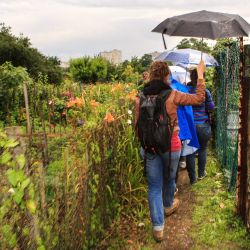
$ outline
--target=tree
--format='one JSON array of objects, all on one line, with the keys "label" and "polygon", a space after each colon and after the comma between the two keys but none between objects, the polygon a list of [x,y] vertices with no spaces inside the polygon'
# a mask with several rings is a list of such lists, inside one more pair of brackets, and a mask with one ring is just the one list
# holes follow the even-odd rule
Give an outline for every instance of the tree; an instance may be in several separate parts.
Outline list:
[{"label": "tree", "polygon": [[225,38],[223,39],[219,39],[217,40],[212,52],[213,56],[215,56],[216,57],[220,51],[226,48],[226,47],[230,47],[230,45],[236,40],[232,38]]},{"label": "tree", "polygon": [[122,79],[126,82],[138,82],[140,76],[138,72],[134,72],[134,70],[132,66],[131,65],[127,65],[122,74]]},{"label": "tree", "polygon": [[141,59],[140,59],[137,57],[132,57],[130,64],[134,70],[136,72],[140,73],[144,70],[142,70]]},{"label": "tree", "polygon": [[148,70],[148,69],[153,61],[152,59],[152,55],[146,54],[144,54],[141,58],[135,57],[132,58],[130,64],[134,69],[134,71],[139,73],[140,74],[147,70]]},{"label": "tree", "polygon": [[92,59],[91,63],[92,81],[95,82],[99,81],[103,81],[105,80],[107,76],[108,64],[107,60],[101,57],[96,57]]},{"label": "tree", "polygon": [[32,81],[29,75],[25,69],[26,68],[19,67],[15,67],[9,62],[7,62],[1,65],[0,66],[0,120],[10,122],[11,117],[15,116],[15,113],[18,114],[19,110],[16,109],[19,107],[18,99],[19,101],[18,96],[22,96],[23,94],[23,83],[30,84]]},{"label": "tree", "polygon": [[181,40],[177,46],[178,49],[181,49],[192,48],[192,45],[189,39],[184,38],[184,39]]},{"label": "tree", "polygon": [[87,83],[93,82],[102,81],[106,80],[107,76],[108,66],[108,62],[104,59],[100,57],[91,58],[89,57],[81,57],[83,58],[72,59],[70,62],[70,73],[74,80],[77,81]]},{"label": "tree", "polygon": [[142,72],[139,73],[142,73],[143,71],[147,71],[149,68],[152,62],[153,62],[152,55],[146,54],[144,54],[141,58],[141,60],[140,58],[142,68]]},{"label": "tree", "polygon": [[60,61],[55,57],[53,58],[47,57],[42,54],[35,48],[31,47],[31,43],[28,37],[24,37],[22,33],[19,37],[12,35],[10,27],[6,27],[4,24],[0,24],[0,65],[8,61],[12,63],[16,67],[20,66],[26,68],[28,72],[33,78],[37,79],[39,74],[40,73],[48,75],[49,82],[58,83],[62,82],[62,70],[59,65],[60,65]]},{"label": "tree", "polygon": [[185,38],[180,41],[180,42],[177,46],[178,49],[183,49],[188,48],[195,49],[201,51],[205,53],[211,53],[211,49],[208,45],[206,41],[198,40],[200,39],[193,38],[187,39]]},{"label": "tree", "polygon": [[121,80],[121,76],[123,71],[122,70],[122,64],[116,65],[112,63],[108,62],[107,63],[107,67],[108,65],[107,71],[107,75],[106,79],[109,83],[110,81],[112,82],[119,81]]},{"label": "tree", "polygon": [[70,73],[73,78],[75,81],[84,82],[91,82],[91,75],[92,75],[90,67],[91,61],[90,57],[84,57],[82,58],[71,59],[70,62],[70,68],[69,66]]},{"label": "tree", "polygon": [[60,66],[60,60],[56,57],[48,57],[46,58],[47,62],[45,65],[44,74],[46,74],[48,77],[48,81],[53,84],[61,83],[63,80],[63,72]]}]

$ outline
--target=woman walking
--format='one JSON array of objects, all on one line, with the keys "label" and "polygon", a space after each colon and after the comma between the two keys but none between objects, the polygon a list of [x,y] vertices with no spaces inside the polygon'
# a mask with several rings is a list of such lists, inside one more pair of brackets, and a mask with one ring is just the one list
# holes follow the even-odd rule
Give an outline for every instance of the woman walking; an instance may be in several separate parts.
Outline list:
[{"label": "woman walking", "polygon": [[[164,107],[170,120],[171,127],[172,127],[170,152],[163,152],[159,153],[147,151],[147,148],[142,149],[144,155],[147,181],[148,185],[148,197],[151,220],[153,227],[153,236],[156,241],[160,241],[163,239],[164,219],[164,212],[166,216],[170,215],[178,209],[180,202],[178,199],[174,199],[174,195],[176,187],[175,179],[181,151],[181,142],[178,133],[179,131],[177,115],[177,109],[179,105],[197,105],[203,102],[205,97],[205,86],[203,77],[205,69],[204,61],[201,61],[197,68],[198,77],[197,86],[197,90],[195,94],[188,94],[180,92],[176,90],[171,90],[169,76],[170,78],[170,71],[166,62],[156,61],[150,66],[150,82],[143,88],[142,93],[145,96],[151,96],[158,95],[164,91],[169,90],[170,92],[164,104]],[[136,101],[136,124],[138,124],[141,118],[140,113],[142,103],[139,97]],[[168,178],[166,178],[166,171],[168,171]]]}]

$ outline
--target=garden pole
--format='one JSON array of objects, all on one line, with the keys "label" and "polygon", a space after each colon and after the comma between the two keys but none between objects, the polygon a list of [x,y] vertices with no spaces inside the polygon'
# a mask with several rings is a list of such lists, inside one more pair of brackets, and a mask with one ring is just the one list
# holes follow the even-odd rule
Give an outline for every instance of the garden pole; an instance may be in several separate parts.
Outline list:
[{"label": "garden pole", "polygon": [[30,119],[29,107],[28,96],[27,87],[25,83],[24,82],[23,88],[24,94],[25,104],[26,112],[27,128],[27,132],[30,138],[31,134],[31,130]]},{"label": "garden pole", "polygon": [[[244,76],[244,52],[243,39],[241,36],[240,41],[240,109],[239,107],[240,115],[240,125],[238,139],[238,167],[237,190],[237,210],[238,214],[242,217],[246,225],[249,225],[248,218],[249,220],[249,216],[246,211],[249,209],[248,203],[247,190],[248,182],[247,184],[248,176],[248,166],[247,165],[249,160],[248,159],[249,146],[248,142],[249,114],[248,110],[249,106],[249,77]],[[245,58],[250,57],[250,52],[247,56],[245,53]]]}]

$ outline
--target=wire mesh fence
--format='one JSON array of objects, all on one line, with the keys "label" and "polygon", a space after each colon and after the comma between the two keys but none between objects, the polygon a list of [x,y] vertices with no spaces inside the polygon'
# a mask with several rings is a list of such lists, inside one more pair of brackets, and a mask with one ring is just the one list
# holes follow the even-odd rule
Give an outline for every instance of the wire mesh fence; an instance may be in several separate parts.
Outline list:
[{"label": "wire mesh fence", "polygon": [[239,99],[240,95],[239,80],[239,66],[240,60],[239,45],[238,40],[229,44],[218,53],[217,57],[220,67],[217,68],[215,85],[216,89],[216,128],[215,137],[216,151],[220,162],[224,171],[225,176],[228,182],[228,187],[230,190],[234,190],[236,186],[238,152],[237,148],[238,142],[239,114]]}]

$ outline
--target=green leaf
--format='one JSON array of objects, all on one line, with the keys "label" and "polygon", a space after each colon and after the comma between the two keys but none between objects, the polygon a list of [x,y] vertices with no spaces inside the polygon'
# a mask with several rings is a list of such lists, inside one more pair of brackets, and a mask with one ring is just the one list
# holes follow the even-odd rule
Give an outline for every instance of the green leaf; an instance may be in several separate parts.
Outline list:
[{"label": "green leaf", "polygon": [[18,190],[13,196],[14,201],[18,204],[20,204],[24,195],[24,194],[23,190]]},{"label": "green leaf", "polygon": [[42,245],[38,247],[37,250],[46,250],[44,246]]},{"label": "green leaf", "polygon": [[9,199],[7,200],[3,201],[5,202],[0,206],[0,220],[4,219],[3,218],[8,212],[11,206],[11,200]]},{"label": "green leaf", "polygon": [[9,244],[11,248],[15,248],[15,247],[17,243],[16,234],[13,233],[9,241]]},{"label": "green leaf", "polygon": [[12,148],[16,147],[19,143],[20,142],[11,139],[7,141],[4,146],[6,148]]},{"label": "green leaf", "polygon": [[34,201],[33,200],[29,200],[26,202],[26,206],[30,213],[34,214],[36,210],[36,205]]},{"label": "green leaf", "polygon": [[0,164],[5,164],[11,160],[12,159],[12,155],[8,152],[4,152],[0,157]]},{"label": "green leaf", "polygon": [[18,155],[16,158],[16,160],[18,164],[21,169],[24,167],[25,163],[25,159],[24,155]]},{"label": "green leaf", "polygon": [[28,227],[24,227],[22,230],[22,235],[24,236],[28,236],[30,232]]},{"label": "green leaf", "polygon": [[11,169],[12,170],[8,170],[6,173],[9,183],[10,182],[12,186],[16,186],[18,182],[17,173],[15,170]]},{"label": "green leaf", "polygon": [[24,190],[30,183],[30,179],[28,178],[24,180],[21,184],[21,189]]},{"label": "green leaf", "polygon": [[29,188],[29,197],[30,199],[34,199],[35,195],[35,191],[33,185],[31,184]]},{"label": "green leaf", "polygon": [[8,170],[6,174],[7,174],[8,181],[13,185],[11,186],[15,186],[13,187],[17,186],[18,182],[22,182],[25,178],[24,173],[23,175],[23,171],[19,170],[21,171],[12,170]]}]

